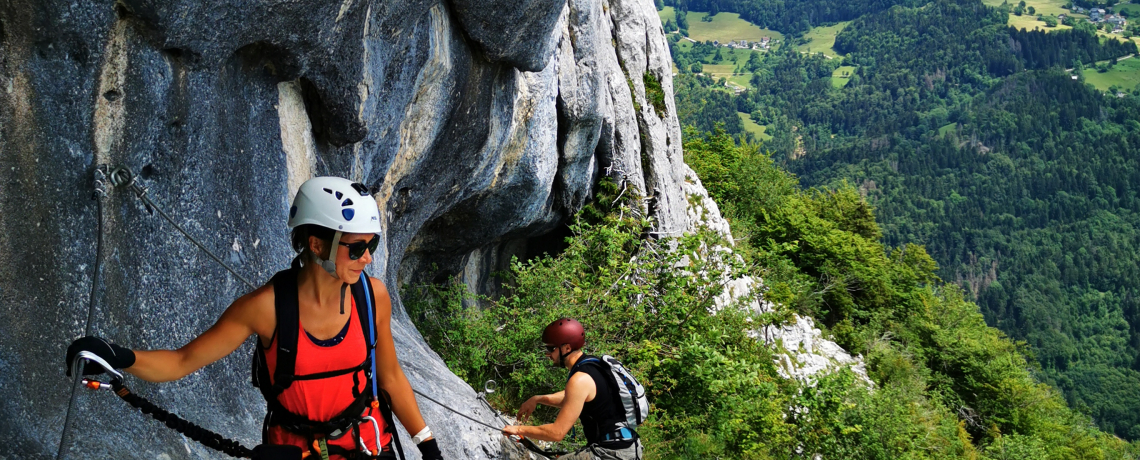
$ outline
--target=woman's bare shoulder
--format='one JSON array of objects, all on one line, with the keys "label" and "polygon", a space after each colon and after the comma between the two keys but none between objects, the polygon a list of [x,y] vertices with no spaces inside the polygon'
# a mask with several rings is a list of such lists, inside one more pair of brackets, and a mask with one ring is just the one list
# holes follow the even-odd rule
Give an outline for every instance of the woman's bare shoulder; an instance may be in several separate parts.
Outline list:
[{"label": "woman's bare shoulder", "polygon": [[271,337],[276,327],[275,300],[273,285],[269,283],[244,295],[233,302],[223,316],[247,325],[256,333],[264,338]]}]

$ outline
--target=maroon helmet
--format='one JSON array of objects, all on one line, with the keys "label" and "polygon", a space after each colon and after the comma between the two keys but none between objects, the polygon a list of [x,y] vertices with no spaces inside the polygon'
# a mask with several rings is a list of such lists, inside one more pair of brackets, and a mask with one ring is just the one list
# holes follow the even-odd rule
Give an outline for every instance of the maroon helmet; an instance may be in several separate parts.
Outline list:
[{"label": "maroon helmet", "polygon": [[553,322],[544,329],[542,336],[542,341],[549,345],[560,346],[563,344],[570,344],[573,350],[577,350],[583,347],[585,343],[585,333],[583,325],[576,320],[569,318],[562,318]]}]

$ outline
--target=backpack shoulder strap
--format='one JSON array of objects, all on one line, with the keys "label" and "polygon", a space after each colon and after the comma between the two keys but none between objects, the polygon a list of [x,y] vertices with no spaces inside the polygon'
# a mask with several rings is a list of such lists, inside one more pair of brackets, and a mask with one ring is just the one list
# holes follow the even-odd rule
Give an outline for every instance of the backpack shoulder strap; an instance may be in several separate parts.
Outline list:
[{"label": "backpack shoulder strap", "polygon": [[570,370],[567,378],[567,382],[576,373],[580,371],[581,366],[586,365],[592,365],[597,366],[603,370],[608,371],[606,364],[596,357],[590,356],[581,357]]},{"label": "backpack shoulder strap", "polygon": [[277,354],[276,365],[273,375],[272,391],[274,395],[280,394],[293,383],[295,375],[296,354],[299,331],[299,307],[297,285],[297,271],[295,267],[278,273],[273,279],[275,300],[276,330],[276,350]]},{"label": "backpack shoulder strap", "polygon": [[385,431],[389,433],[399,459],[405,458],[395,426],[391,406],[390,395],[381,388],[378,388],[375,375],[376,367],[374,350],[376,345],[376,333],[375,329],[376,303],[375,294],[371,284],[371,277],[362,271],[360,282],[354,283],[351,287],[352,294],[356,306],[356,310],[362,327],[365,337],[367,360],[365,371],[369,380],[374,400],[378,403],[378,408],[386,423]]},{"label": "backpack shoulder strap", "polygon": [[361,328],[365,335],[365,340],[367,348],[370,353],[375,346],[375,297],[369,284],[369,289],[365,289],[365,283],[370,283],[371,279],[366,273],[362,273],[361,281],[351,285],[351,294],[354,300],[358,318],[362,327]]}]

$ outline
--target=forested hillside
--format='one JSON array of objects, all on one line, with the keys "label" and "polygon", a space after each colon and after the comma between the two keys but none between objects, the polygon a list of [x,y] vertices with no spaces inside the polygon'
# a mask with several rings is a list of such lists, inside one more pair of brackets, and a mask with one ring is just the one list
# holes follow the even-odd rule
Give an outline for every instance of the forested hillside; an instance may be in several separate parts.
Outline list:
[{"label": "forested hillside", "polygon": [[815,25],[831,23],[853,19],[869,12],[884,10],[895,5],[917,6],[925,3],[919,0],[818,0],[796,1],[774,0],[667,0],[663,4],[690,11],[727,11],[739,13],[741,17],[762,27],[778,30],[784,33],[793,35],[805,32]]},{"label": "forested hillside", "polygon": [[[676,88],[681,123],[707,130],[718,124],[742,142],[756,139],[742,130],[736,112],[746,113],[773,137],[762,146],[810,186],[839,187],[849,183],[870,199],[887,245],[922,244],[939,264],[940,278],[962,285],[968,298],[976,300],[988,322],[1029,345],[1027,352],[1041,365],[1033,374],[1061,390],[1074,408],[1088,413],[1101,428],[1130,439],[1140,439],[1140,204],[1140,98],[1126,91],[1104,95],[1065,69],[1115,61],[1137,52],[1134,44],[1099,38],[1088,23],[1063,31],[1019,31],[1006,25],[1006,12],[970,0],[942,1],[916,7],[869,4],[841,14],[856,16],[835,39],[836,59],[803,54],[787,46],[737,61],[751,75],[752,89],[739,94],[724,91],[717,82],[679,66]],[[674,48],[674,59],[680,63],[709,62],[707,47]],[[831,317],[827,323],[841,338],[843,317]],[[841,83],[835,72],[851,73]]]}]

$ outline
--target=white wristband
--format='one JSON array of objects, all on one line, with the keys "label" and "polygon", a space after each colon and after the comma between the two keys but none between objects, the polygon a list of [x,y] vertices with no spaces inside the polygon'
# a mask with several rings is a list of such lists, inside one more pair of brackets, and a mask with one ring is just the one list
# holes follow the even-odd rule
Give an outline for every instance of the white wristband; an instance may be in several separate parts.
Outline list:
[{"label": "white wristband", "polygon": [[421,443],[428,438],[433,436],[430,427],[426,426],[411,438],[413,443],[417,445]]}]

